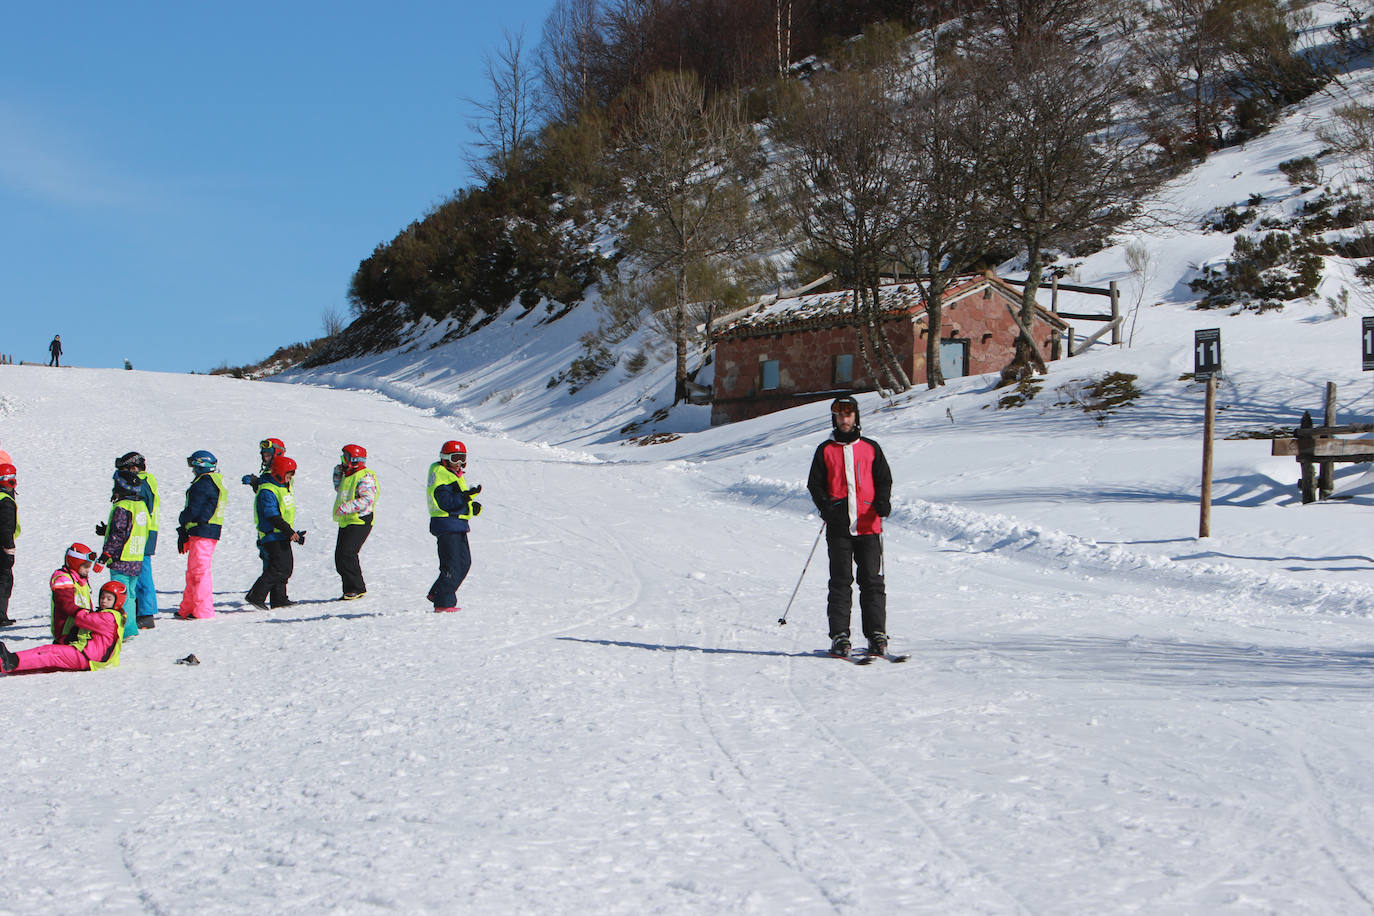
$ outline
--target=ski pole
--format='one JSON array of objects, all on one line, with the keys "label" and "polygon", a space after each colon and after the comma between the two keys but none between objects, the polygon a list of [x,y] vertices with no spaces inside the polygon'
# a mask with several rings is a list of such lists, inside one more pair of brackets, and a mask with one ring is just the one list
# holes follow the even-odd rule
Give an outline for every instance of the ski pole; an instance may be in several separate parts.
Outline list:
[{"label": "ski pole", "polygon": [[779,626],[783,626],[787,623],[786,618],[795,599],[819,542],[821,535],[825,529],[824,521],[818,532],[804,567],[785,610],[784,613],[778,620]]}]

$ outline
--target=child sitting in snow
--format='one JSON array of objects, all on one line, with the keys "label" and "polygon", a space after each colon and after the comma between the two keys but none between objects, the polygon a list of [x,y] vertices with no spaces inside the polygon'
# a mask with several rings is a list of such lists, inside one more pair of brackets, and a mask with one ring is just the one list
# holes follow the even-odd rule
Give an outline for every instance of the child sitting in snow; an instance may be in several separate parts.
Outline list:
[{"label": "child sitting in snow", "polygon": [[67,620],[65,638],[71,639],[70,644],[57,643],[25,650],[15,653],[0,642],[0,673],[7,674],[23,672],[71,670],[75,671],[94,670],[118,665],[125,618],[124,607],[128,592],[121,581],[112,580],[101,587],[99,594],[99,608],[92,610],[79,609]]}]

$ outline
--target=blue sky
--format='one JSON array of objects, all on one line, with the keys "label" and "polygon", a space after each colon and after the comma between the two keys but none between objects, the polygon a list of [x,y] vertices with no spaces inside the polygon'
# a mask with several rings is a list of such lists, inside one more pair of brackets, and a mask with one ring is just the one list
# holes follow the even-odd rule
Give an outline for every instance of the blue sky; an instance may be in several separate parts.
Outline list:
[{"label": "blue sky", "polygon": [[282,344],[319,337],[327,308],[346,313],[346,286],[359,261],[453,191],[472,182],[464,158],[472,98],[487,98],[481,58],[503,42],[503,30],[523,31],[532,51],[554,0],[508,0],[502,3],[59,3],[10,5],[0,35],[0,310],[0,352],[21,360],[47,360],[47,343],[60,332],[69,364],[188,371],[255,362]]}]

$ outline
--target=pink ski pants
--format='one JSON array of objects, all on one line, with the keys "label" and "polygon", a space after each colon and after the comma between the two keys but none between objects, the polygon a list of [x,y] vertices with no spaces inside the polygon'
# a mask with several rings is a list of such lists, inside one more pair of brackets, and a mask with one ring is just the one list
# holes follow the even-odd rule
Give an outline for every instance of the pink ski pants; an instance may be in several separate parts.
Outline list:
[{"label": "pink ski pants", "polygon": [[207,618],[214,617],[213,600],[212,559],[218,540],[210,538],[191,536],[188,540],[185,592],[179,606],[178,614],[182,617]]},{"label": "pink ski pants", "polygon": [[12,673],[40,671],[82,671],[89,670],[89,659],[81,652],[70,645],[43,645],[16,653],[18,661],[17,666]]}]

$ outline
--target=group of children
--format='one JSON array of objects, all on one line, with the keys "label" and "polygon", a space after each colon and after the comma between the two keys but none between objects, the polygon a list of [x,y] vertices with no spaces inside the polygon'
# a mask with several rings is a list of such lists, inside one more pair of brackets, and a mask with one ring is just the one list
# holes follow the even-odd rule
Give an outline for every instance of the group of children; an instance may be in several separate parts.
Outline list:
[{"label": "group of children", "polygon": [[[104,540],[99,554],[80,542],[69,545],[63,563],[50,577],[52,644],[15,653],[0,643],[0,673],[47,670],[90,670],[117,665],[123,641],[154,625],[157,608],[151,560],[156,549],[160,506],[157,484],[142,455],[133,451],[116,459],[109,518],[95,529]],[[273,438],[260,442],[262,469],[241,479],[254,493],[254,519],[263,571],[244,598],[258,610],[291,605],[286,589],[293,570],[292,544],[305,542],[306,531],[295,529],[295,501],[292,485],[297,467],[281,440]],[[214,617],[212,559],[222,531],[227,494],[213,454],[200,449],[185,459],[194,476],[178,519],[177,548],[187,559],[185,592],[175,614],[182,619]],[[452,440],[443,444],[439,461],[431,465],[427,489],[432,531],[438,540],[440,574],[429,594],[436,611],[456,611],[455,593],[472,564],[467,544],[468,521],[482,510],[472,498],[481,488],[468,489],[464,475],[467,453],[462,443]],[[334,563],[341,580],[344,601],[367,594],[358,554],[371,531],[380,488],[362,445],[346,444],[334,472],[335,497],[332,514],[339,528]],[[0,627],[12,625],[7,608],[12,588],[16,538],[20,532],[17,509],[17,471],[6,453],[0,450]],[[111,577],[93,602],[90,577],[109,566]]]}]

